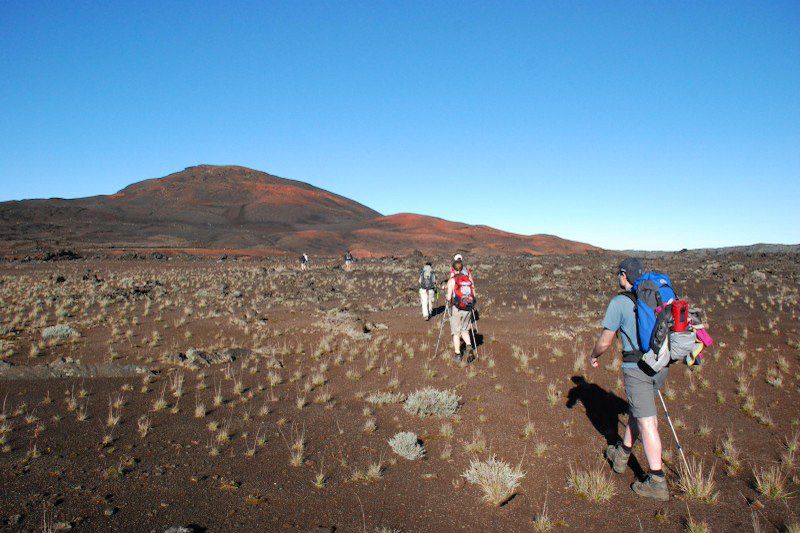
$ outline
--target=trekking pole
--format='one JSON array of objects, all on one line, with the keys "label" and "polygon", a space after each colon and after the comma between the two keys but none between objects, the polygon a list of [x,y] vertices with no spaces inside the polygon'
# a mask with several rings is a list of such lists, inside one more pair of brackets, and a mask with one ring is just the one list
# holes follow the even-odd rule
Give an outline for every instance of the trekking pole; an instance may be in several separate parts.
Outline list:
[{"label": "trekking pole", "polygon": [[477,328],[475,324],[474,317],[474,313],[472,316],[473,320],[471,322],[471,330],[476,359],[479,358],[477,338]]},{"label": "trekking pole", "polygon": [[659,389],[658,393],[661,403],[665,413],[668,424],[671,430],[679,452],[682,459],[687,472],[689,472],[689,466],[681,445],[679,441],[668,411],[663,397]]},{"label": "trekking pole", "polygon": [[436,347],[434,352],[434,356],[438,354],[438,349],[445,319],[446,315],[447,317],[448,305],[446,301],[445,305],[445,309],[440,320],[440,327],[437,339]]},{"label": "trekking pole", "polygon": [[474,309],[475,308],[471,309],[472,319],[472,321],[474,325],[474,329],[476,334],[478,333],[477,322]]}]

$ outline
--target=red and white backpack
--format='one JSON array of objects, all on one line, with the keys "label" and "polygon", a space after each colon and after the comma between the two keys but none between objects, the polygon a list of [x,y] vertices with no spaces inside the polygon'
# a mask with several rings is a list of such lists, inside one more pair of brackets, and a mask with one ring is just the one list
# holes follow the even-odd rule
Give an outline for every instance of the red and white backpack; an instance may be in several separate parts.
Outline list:
[{"label": "red and white backpack", "polygon": [[472,310],[475,304],[475,297],[473,283],[468,273],[463,271],[455,274],[453,277],[455,284],[452,303],[457,308],[461,310]]}]

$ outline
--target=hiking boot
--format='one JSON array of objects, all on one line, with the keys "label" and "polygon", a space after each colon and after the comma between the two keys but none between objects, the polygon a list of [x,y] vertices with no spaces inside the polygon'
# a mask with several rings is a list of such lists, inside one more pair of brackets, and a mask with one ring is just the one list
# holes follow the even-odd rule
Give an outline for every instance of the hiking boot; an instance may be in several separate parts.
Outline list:
[{"label": "hiking boot", "polygon": [[644,481],[637,481],[632,484],[631,488],[636,494],[643,497],[652,498],[661,501],[669,501],[669,491],[666,480],[664,476],[655,476],[650,473]]},{"label": "hiking boot", "polygon": [[455,353],[453,357],[454,361],[457,363],[461,363],[463,359],[463,355],[460,353]]},{"label": "hiking boot", "polygon": [[626,469],[630,454],[624,450],[621,443],[608,446],[605,455],[606,457],[611,463],[613,471],[617,473],[623,473]]},{"label": "hiking boot", "polygon": [[475,361],[476,357],[475,349],[473,347],[469,347],[468,350],[468,356],[466,361],[467,363],[471,363]]}]

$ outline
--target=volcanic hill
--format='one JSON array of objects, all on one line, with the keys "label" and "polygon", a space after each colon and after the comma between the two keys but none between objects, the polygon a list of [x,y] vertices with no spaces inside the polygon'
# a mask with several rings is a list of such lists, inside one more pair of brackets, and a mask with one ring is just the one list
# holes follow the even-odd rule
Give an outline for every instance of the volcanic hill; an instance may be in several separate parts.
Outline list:
[{"label": "volcanic hill", "polygon": [[0,202],[0,243],[5,253],[36,247],[69,247],[81,249],[180,250],[188,251],[233,250],[257,255],[276,252],[338,254],[349,247],[356,255],[375,256],[409,253],[416,249],[426,253],[449,253],[454,250],[483,254],[561,254],[593,251],[596,247],[547,235],[523,236],[484,226],[476,226],[408,213],[385,216],[357,202],[305,183],[238,166],[199,165],[164,177],[134,183],[115,194],[75,199],[44,199]]}]

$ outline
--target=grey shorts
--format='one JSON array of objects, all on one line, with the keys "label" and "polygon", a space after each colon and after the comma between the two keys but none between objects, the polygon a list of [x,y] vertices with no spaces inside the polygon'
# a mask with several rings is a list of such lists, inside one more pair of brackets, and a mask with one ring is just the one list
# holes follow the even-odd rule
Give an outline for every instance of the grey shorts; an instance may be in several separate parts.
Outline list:
[{"label": "grey shorts", "polygon": [[450,323],[451,335],[459,335],[470,328],[471,315],[471,311],[462,310],[452,307],[451,310]]},{"label": "grey shorts", "polygon": [[637,366],[629,368],[623,365],[624,384],[629,408],[630,415],[636,418],[643,418],[656,416],[656,409],[655,396],[658,390],[662,388],[667,378],[669,369],[668,367],[663,369],[654,375],[650,376]]}]

